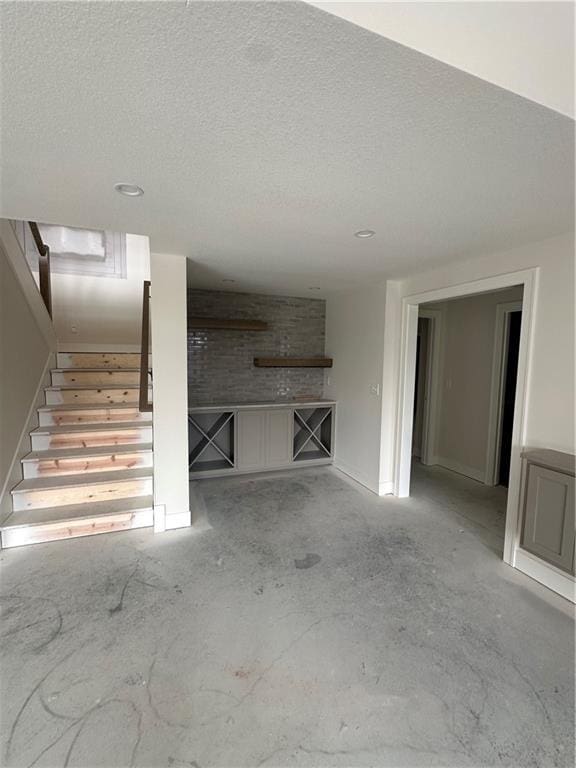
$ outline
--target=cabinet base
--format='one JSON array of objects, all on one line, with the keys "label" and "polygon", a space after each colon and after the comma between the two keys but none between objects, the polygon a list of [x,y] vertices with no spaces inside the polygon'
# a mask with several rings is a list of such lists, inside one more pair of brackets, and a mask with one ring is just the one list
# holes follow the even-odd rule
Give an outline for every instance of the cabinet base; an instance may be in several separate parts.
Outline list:
[{"label": "cabinet base", "polygon": [[514,567],[549,589],[555,592],[571,602],[576,604],[576,583],[574,579],[571,575],[564,573],[555,567],[536,557],[522,549],[518,548],[515,554]]},{"label": "cabinet base", "polygon": [[233,476],[253,474],[260,474],[266,472],[303,469],[309,467],[331,465],[333,462],[332,458],[304,460],[283,465],[263,467],[256,469],[239,469],[235,468],[190,472],[189,476],[191,481],[194,480],[228,476]]}]

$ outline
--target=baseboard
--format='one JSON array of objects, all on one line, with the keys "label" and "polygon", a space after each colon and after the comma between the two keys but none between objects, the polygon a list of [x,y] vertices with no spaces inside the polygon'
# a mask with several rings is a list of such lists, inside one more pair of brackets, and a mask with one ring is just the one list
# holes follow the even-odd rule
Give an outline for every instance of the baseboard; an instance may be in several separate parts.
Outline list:
[{"label": "baseboard", "polygon": [[20,434],[19,441],[11,462],[10,467],[0,493],[0,522],[5,520],[12,512],[12,500],[10,492],[22,479],[22,472],[21,459],[31,451],[30,432],[38,426],[38,408],[44,404],[44,388],[50,385],[50,370],[56,366],[55,353],[49,352],[33,398]]},{"label": "baseboard", "polygon": [[379,488],[364,475],[348,465],[340,460],[334,459],[333,466],[340,471],[375,494],[379,496]]},{"label": "baseboard", "polygon": [[576,582],[574,578],[522,549],[517,548],[515,554],[514,563],[514,567],[520,571],[572,603],[576,603]]},{"label": "baseboard", "polygon": [[485,472],[472,467],[467,466],[443,457],[435,457],[435,464],[479,482],[484,483],[485,477]]},{"label": "baseboard", "polygon": [[58,352],[106,352],[110,353],[115,352],[120,353],[124,352],[133,353],[140,353],[141,349],[140,344],[104,344],[68,343],[62,343],[58,342]]},{"label": "baseboard", "polygon": [[379,483],[379,495],[381,496],[390,495],[394,495],[394,481],[387,481]]},{"label": "baseboard", "polygon": [[154,505],[154,533],[158,533],[166,531],[166,518],[165,505]]},{"label": "baseboard", "polygon": [[169,530],[191,526],[191,512],[189,511],[178,513],[165,515],[165,530]]}]

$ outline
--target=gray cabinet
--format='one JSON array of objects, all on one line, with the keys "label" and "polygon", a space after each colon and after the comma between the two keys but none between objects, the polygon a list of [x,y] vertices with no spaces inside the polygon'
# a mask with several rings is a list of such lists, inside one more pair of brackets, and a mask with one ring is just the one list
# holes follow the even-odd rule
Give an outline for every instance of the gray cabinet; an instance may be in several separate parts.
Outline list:
[{"label": "gray cabinet", "polygon": [[286,409],[272,409],[268,410],[249,410],[239,411],[237,415],[238,445],[238,455],[237,466],[239,470],[257,470],[286,465],[290,462],[291,438],[291,412]]},{"label": "gray cabinet", "polygon": [[574,457],[563,453],[547,450],[536,450],[523,452],[523,476],[521,547],[525,550],[566,572],[574,574],[575,528]]},{"label": "gray cabinet", "polygon": [[265,439],[266,411],[257,410],[255,411],[240,411],[237,415],[238,449],[237,467],[241,470],[256,470],[262,467],[265,461]]},{"label": "gray cabinet", "polygon": [[265,464],[267,467],[284,466],[290,463],[291,459],[291,449],[292,439],[291,434],[292,418],[292,414],[291,410],[285,409],[274,409],[266,412],[266,417]]},{"label": "gray cabinet", "polygon": [[303,464],[318,465],[332,463],[334,435],[334,401],[317,401],[304,404],[269,405],[265,404],[222,407],[214,406],[198,406],[189,410],[189,472],[196,477],[208,477],[238,473],[256,472],[280,468],[289,469]]}]

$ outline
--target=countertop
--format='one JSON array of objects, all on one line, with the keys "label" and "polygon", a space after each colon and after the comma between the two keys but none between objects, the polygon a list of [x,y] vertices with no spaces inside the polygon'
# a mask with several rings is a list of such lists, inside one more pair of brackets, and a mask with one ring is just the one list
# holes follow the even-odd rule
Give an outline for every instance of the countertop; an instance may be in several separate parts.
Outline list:
[{"label": "countertop", "polygon": [[319,398],[306,400],[302,399],[283,399],[264,401],[259,401],[228,403],[220,403],[196,405],[190,404],[188,410],[192,412],[233,410],[262,409],[290,407],[298,407],[302,408],[335,405],[337,401],[329,399]]}]

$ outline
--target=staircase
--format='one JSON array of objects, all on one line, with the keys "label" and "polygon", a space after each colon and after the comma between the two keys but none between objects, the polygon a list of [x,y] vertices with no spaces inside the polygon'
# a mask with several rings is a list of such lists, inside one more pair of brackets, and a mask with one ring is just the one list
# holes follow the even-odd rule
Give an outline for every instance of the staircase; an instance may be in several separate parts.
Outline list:
[{"label": "staircase", "polygon": [[51,385],[45,389],[45,404],[38,409],[38,427],[30,433],[32,451],[22,459],[23,479],[12,491],[12,513],[0,528],[2,548],[149,526],[153,525],[153,442],[151,413],[138,411],[140,354],[58,353],[58,368],[51,371]]}]

